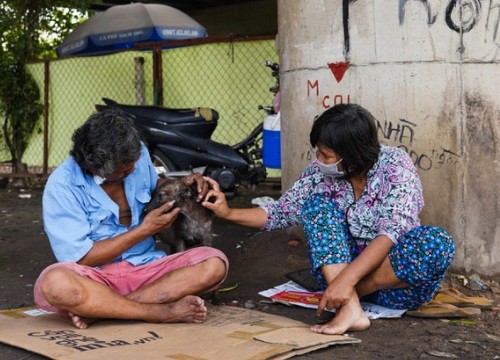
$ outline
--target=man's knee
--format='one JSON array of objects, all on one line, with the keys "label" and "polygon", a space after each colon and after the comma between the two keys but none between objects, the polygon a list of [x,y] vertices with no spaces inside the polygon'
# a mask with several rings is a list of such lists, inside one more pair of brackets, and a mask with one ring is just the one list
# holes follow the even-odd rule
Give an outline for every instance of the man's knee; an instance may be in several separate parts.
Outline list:
[{"label": "man's knee", "polygon": [[49,270],[43,279],[40,288],[42,294],[49,303],[54,306],[74,306],[79,304],[82,302],[83,294],[83,289],[81,285],[78,281],[75,281],[76,274],[72,270],[62,267],[56,267],[56,268]]},{"label": "man's knee", "polygon": [[211,249],[212,252],[217,251],[213,255],[200,263],[199,264],[202,269],[200,272],[199,277],[200,281],[206,284],[212,284],[220,281],[226,277],[228,269],[228,261],[225,255],[220,251],[215,249]]},{"label": "man's knee", "polygon": [[213,281],[214,279],[218,279],[218,280],[222,279],[226,276],[227,270],[226,262],[222,259],[219,257],[212,257],[204,261],[205,264],[208,270],[207,275],[211,275],[209,277]]}]

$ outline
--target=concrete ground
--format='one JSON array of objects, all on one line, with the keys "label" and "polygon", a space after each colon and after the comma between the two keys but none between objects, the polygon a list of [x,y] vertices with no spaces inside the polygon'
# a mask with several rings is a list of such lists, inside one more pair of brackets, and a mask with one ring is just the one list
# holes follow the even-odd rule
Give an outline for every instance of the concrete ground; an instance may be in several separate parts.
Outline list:
[{"label": "concrete ground", "polygon": [[[363,343],[328,348],[297,357],[295,359],[324,359],[328,358],[343,359],[427,359],[446,358],[469,359],[500,359],[500,326],[498,309],[494,308],[466,321],[460,320],[426,319],[404,316],[400,319],[386,319],[374,320],[370,329],[354,334]],[[225,252],[230,260],[229,275],[223,287],[238,286],[235,290],[205,296],[207,300],[228,305],[249,307],[257,310],[288,317],[310,324],[326,321],[328,317],[318,318],[313,310],[270,303],[257,292],[286,282],[285,273],[308,267],[306,245],[300,241],[296,247],[289,244],[293,239],[289,232],[283,231],[268,233],[216,220],[214,246]],[[33,284],[43,268],[55,261],[43,228],[41,212],[42,187],[24,190],[18,189],[0,189],[0,309],[16,308],[33,305]],[[277,183],[260,184],[256,191],[241,189],[240,195],[231,200],[233,207],[249,207],[252,198],[263,196],[279,197],[280,189]],[[0,359],[45,359],[45,357],[23,350],[0,344]],[[491,292],[474,292],[491,297],[497,296]],[[450,276],[448,281],[460,286],[456,278]],[[460,288],[464,292],[473,293],[470,289]],[[21,199],[20,195],[32,195]],[[167,248],[162,243],[159,248]]]}]

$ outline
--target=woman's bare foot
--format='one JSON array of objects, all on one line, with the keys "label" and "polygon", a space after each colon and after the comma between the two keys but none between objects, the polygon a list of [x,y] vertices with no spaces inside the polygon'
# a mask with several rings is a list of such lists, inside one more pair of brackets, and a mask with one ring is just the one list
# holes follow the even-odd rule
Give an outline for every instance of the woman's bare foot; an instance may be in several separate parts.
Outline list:
[{"label": "woman's bare foot", "polygon": [[204,306],[204,302],[200,297],[189,295],[177,301],[165,304],[159,304],[153,307],[152,319],[145,319],[145,321],[166,323],[175,322],[197,323],[201,323],[206,316],[207,312],[207,308]]},{"label": "woman's bare foot", "polygon": [[357,298],[351,298],[349,303],[337,310],[336,314],[333,320],[323,325],[316,325],[311,327],[312,332],[332,335],[340,335],[349,330],[354,331],[362,331],[368,329],[370,326],[370,322],[363,310]]}]

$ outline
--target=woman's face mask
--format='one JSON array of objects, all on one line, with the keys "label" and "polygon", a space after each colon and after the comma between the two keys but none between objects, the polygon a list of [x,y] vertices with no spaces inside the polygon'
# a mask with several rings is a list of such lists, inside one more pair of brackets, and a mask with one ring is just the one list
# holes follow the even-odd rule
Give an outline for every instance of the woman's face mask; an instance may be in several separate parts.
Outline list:
[{"label": "woman's face mask", "polygon": [[318,159],[318,150],[316,153],[316,158],[320,171],[326,175],[336,178],[342,177],[345,175],[345,171],[340,171],[338,168],[338,164],[344,159],[341,159],[338,161],[334,163],[327,164],[322,162]]}]

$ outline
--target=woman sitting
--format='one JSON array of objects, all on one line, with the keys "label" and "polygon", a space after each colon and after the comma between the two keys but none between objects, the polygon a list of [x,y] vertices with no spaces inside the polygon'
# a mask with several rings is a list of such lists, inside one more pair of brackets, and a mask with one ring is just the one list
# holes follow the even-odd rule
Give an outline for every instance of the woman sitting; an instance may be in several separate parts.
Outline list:
[{"label": "woman sitting", "polygon": [[424,205],[421,182],[410,157],[402,149],[379,145],[375,120],[367,110],[358,105],[342,104],[330,108],[315,120],[310,133],[310,145],[316,149],[316,157],[290,189],[271,205],[250,209],[230,209],[216,181],[206,178],[212,187],[206,198],[216,197],[215,203],[206,201],[202,204],[220,217],[243,225],[262,228],[268,230],[281,229],[301,223],[307,240],[311,271],[325,290],[318,309],[319,313],[325,309],[336,309],[336,316],[328,324],[312,326],[311,331],[327,334],[342,334],[348,330],[366,330],[371,324],[360,306],[360,299],[394,309],[415,309],[432,299],[453,259],[454,243],[449,233],[440,228],[420,225],[419,215]]}]

